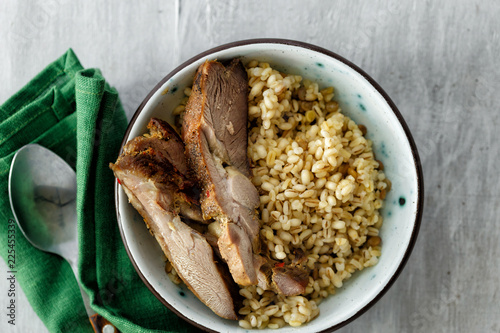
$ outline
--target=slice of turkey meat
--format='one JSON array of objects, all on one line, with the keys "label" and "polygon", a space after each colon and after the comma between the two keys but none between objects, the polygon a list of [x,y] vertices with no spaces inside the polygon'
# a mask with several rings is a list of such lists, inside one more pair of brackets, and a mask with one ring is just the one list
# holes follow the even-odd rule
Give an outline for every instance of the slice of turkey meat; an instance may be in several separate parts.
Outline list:
[{"label": "slice of turkey meat", "polygon": [[109,164],[135,209],[141,214],[150,231],[181,278],[197,297],[218,315],[228,319],[238,319],[235,301],[238,297],[236,287],[224,264],[217,258],[204,235],[189,226],[187,222],[196,221],[206,223],[202,216],[197,197],[197,190],[188,167],[184,153],[184,145],[178,135],[166,122],[153,118],[148,125],[150,133],[145,136],[135,138],[127,143],[115,164]]},{"label": "slice of turkey meat", "polygon": [[277,263],[261,255],[261,247],[259,235],[260,226],[255,209],[259,206],[259,196],[257,190],[250,180],[250,170],[247,155],[248,133],[247,127],[248,93],[247,73],[239,58],[225,64],[215,61],[207,61],[200,66],[195,76],[191,94],[187,104],[183,122],[182,138],[185,144],[188,163],[194,172],[201,189],[200,201],[204,219],[213,219],[219,223],[218,246],[221,256],[227,263],[234,281],[242,286],[257,285],[287,295],[297,295],[304,292],[308,282],[308,273],[301,267],[272,267]]}]

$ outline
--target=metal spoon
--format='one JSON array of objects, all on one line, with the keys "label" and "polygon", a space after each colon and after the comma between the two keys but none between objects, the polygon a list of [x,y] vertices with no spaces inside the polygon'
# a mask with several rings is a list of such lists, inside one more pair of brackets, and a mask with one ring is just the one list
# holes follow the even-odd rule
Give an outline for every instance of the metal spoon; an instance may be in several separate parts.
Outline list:
[{"label": "metal spoon", "polygon": [[28,241],[37,248],[44,251],[59,255],[68,261],[78,281],[85,308],[95,332],[119,332],[116,328],[104,318],[94,312],[90,306],[90,301],[78,278],[78,243],[76,197],[77,190],[76,181],[76,173],[63,159],[51,151],[37,144],[28,144],[17,151],[12,161],[9,177],[9,197],[12,210],[18,226]]}]

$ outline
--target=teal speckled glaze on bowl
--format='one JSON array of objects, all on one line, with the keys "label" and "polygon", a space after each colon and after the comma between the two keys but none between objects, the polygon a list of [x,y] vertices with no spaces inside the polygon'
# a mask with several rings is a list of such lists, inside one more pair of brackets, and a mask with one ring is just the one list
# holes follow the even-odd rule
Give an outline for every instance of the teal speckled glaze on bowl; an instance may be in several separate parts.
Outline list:
[{"label": "teal speckled glaze on bowl", "polygon": [[[319,83],[320,87],[334,86],[337,100],[345,114],[368,129],[367,138],[373,141],[373,147],[377,158],[383,162],[386,176],[392,181],[392,190],[388,193],[382,212],[384,223],[380,232],[383,241],[382,254],[377,265],[356,273],[334,294],[320,304],[320,315],[309,323],[298,328],[288,327],[280,328],[278,332],[323,332],[332,331],[352,321],[374,304],[389,288],[398,277],[409,257],[416,240],[423,210],[423,183],[422,172],[417,150],[409,130],[397,108],[380,86],[362,70],[347,60],[330,51],[312,45],[294,41],[273,39],[258,39],[241,41],[220,46],[200,54],[182,64],[163,79],[144,100],[131,120],[122,144],[146,131],[146,125],[152,116],[172,121],[172,112],[183,97],[183,89],[191,85],[196,69],[207,59],[221,60],[240,57],[244,63],[254,59],[267,62],[273,67],[287,73],[298,74]],[[130,258],[141,278],[158,299],[185,320],[207,331],[224,332],[248,332],[238,326],[238,322],[219,318],[186,288],[177,286],[170,281],[164,270],[164,256],[160,248],[143,223],[136,220],[138,213],[129,205],[126,195],[116,183],[116,207],[121,234]],[[259,332],[276,332],[276,330],[264,329]]]}]

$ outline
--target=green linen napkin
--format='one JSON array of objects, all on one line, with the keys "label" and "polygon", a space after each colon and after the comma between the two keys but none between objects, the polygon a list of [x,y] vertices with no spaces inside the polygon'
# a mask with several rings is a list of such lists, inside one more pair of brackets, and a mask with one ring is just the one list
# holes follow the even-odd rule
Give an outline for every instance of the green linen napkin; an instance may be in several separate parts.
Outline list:
[{"label": "green linen napkin", "polygon": [[[77,208],[79,235],[79,258],[80,277],[86,291],[90,296],[92,308],[115,325],[121,332],[192,332],[197,330],[179,318],[154,297],[141,280],[130,262],[120,236],[114,208],[114,177],[107,165],[116,159],[127,121],[115,89],[108,85],[98,69],[84,69],[71,49],[47,67],[21,90],[0,106],[0,238],[0,254],[14,273],[18,284],[23,290],[35,311],[51,332],[92,332],[76,280],[68,263],[58,256],[45,253],[33,247],[14,224],[8,197],[8,177],[11,161],[17,149],[31,142],[36,142],[52,150],[77,169]],[[9,260],[9,250],[15,250],[15,263]],[[15,242],[7,242],[9,235]]]}]

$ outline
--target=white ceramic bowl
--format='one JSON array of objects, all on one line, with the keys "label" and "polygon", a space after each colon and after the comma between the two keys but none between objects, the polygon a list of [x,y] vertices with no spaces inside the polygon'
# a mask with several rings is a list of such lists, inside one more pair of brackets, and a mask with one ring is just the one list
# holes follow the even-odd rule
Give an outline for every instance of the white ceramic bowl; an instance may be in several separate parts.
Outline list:
[{"label": "white ceramic bowl", "polygon": [[[191,85],[196,69],[207,59],[221,60],[239,57],[245,62],[254,59],[268,62],[274,67],[284,72],[298,74],[317,82],[322,86],[335,86],[336,98],[345,114],[368,128],[367,137],[372,140],[375,154],[384,164],[387,177],[392,181],[392,189],[388,194],[382,212],[384,223],[381,229],[381,236],[383,240],[382,254],[377,265],[355,273],[338,292],[320,304],[320,316],[300,328],[284,327],[279,332],[296,332],[302,329],[312,332],[332,331],[360,316],[384,294],[397,278],[409,257],[416,240],[423,209],[423,178],[417,150],[408,128],[396,107],[379,85],[363,71],[355,65],[330,51],[311,45],[290,40],[261,39],[241,41],[220,46],[205,52],[185,62],[170,73],[151,91],[132,118],[122,144],[146,132],[146,125],[152,116],[172,121],[172,111],[182,98],[184,88]],[[144,282],[159,300],[187,321],[208,331],[227,332],[243,332],[248,330],[239,327],[237,321],[224,320],[217,316],[186,288],[173,284],[165,274],[163,253],[147,230],[141,218],[128,202],[126,195],[116,183],[116,207],[122,238],[131,260]],[[269,329],[264,332],[277,332]]]}]

